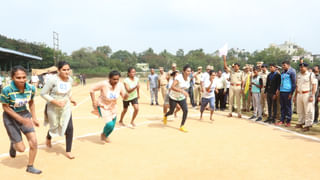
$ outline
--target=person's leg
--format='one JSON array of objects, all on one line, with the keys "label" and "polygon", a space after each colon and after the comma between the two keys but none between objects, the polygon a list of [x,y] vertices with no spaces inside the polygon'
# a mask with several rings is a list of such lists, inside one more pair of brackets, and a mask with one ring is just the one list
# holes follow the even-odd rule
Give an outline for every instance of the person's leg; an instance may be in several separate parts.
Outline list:
[{"label": "person's leg", "polygon": [[318,101],[319,103],[318,98],[316,95],[315,99],[314,114],[314,121],[312,122],[317,123],[318,123],[319,112]]},{"label": "person's leg", "polygon": [[28,162],[27,171],[28,172],[36,174],[40,174],[41,172],[41,171],[33,167],[34,162],[36,157],[37,152],[37,148],[38,144],[37,145],[37,140],[35,132],[30,132],[25,134],[27,138],[30,148],[29,153],[29,158]]},{"label": "person's leg", "polygon": [[170,98],[169,99],[169,111],[165,114],[165,118],[166,117],[173,114],[176,107],[177,103],[176,101]]},{"label": "person's leg", "polygon": [[73,126],[72,117],[71,115],[65,134],[66,138],[66,154],[67,152],[66,156],[70,159],[74,159],[74,157],[71,153],[72,146],[73,140]]},{"label": "person's leg", "polygon": [[277,96],[276,100],[271,99],[272,101],[272,106],[273,112],[272,119],[272,123],[275,123],[276,118],[277,118],[279,106],[280,106],[279,103],[278,98]]},{"label": "person's leg", "polygon": [[210,101],[206,98],[202,98],[201,102],[200,113],[200,120],[202,120],[202,116],[205,109],[209,102]]},{"label": "person's leg", "polygon": [[298,121],[298,125],[303,125],[305,122],[305,115],[304,111],[305,113],[304,107],[305,109],[304,105],[303,98],[302,94],[298,94],[297,97],[296,101],[297,107]]},{"label": "person's leg", "polygon": [[284,121],[286,117],[285,118],[286,112],[285,114],[286,110],[286,106],[285,108],[286,103],[285,96],[286,98],[285,93],[280,93],[280,103],[281,113],[280,120],[283,124],[284,122]]},{"label": "person's leg", "polygon": [[199,103],[199,85],[194,85],[194,101],[195,105],[198,105]]},{"label": "person's leg", "polygon": [[257,111],[258,113],[257,104],[257,93],[252,93],[253,103],[254,110],[252,119],[256,117],[257,117]]},{"label": "person's leg", "polygon": [[107,123],[106,124],[103,129],[103,131],[102,135],[103,135],[101,139],[102,140],[108,143],[110,142],[109,137],[112,132],[114,129],[116,121],[116,116],[113,120]]},{"label": "person's leg", "polygon": [[165,100],[166,92],[166,86],[162,86],[160,87],[163,100]]},{"label": "person's leg", "polygon": [[135,119],[139,111],[139,107],[138,103],[134,104],[133,103],[134,112],[132,117],[131,124],[132,126],[136,126],[134,122]]},{"label": "person's leg", "polygon": [[224,110],[225,108],[225,96],[224,89],[222,89],[222,91],[220,99],[220,106],[221,108],[219,109]]},{"label": "person's leg", "polygon": [[210,120],[213,121],[213,118],[212,118],[215,107],[215,98],[213,97],[209,99],[210,107]]},{"label": "person's leg", "polygon": [[128,109],[129,103],[129,101],[123,101],[123,110],[121,114],[119,123],[121,126],[125,126],[125,124],[123,122],[124,117]]},{"label": "person's leg", "polygon": [[257,117],[260,118],[262,117],[262,112],[261,97],[261,93],[257,93]]},{"label": "person's leg", "polygon": [[267,93],[267,103],[268,107],[267,105],[268,109],[268,120],[270,121],[272,118],[272,104],[273,106],[272,99],[273,95],[271,93]]},{"label": "person's leg", "polygon": [[237,108],[238,117],[241,117],[241,87],[239,86],[237,86],[235,93],[236,98]]},{"label": "person's leg", "polygon": [[230,87],[229,96],[229,116],[232,116],[232,109],[234,104],[234,100],[235,96],[234,87]]},{"label": "person's leg", "polygon": [[289,95],[289,92],[287,95],[287,123],[291,123],[292,115],[292,97],[290,100],[288,99]]},{"label": "person's leg", "polygon": [[[219,89],[217,94],[217,92],[215,92],[215,97],[217,97],[215,102],[215,106],[218,110],[219,106]],[[220,108],[221,108],[221,107],[220,106]]]},{"label": "person's leg", "polygon": [[150,88],[151,101],[151,105],[153,105],[154,99],[154,93],[153,88]]},{"label": "person's leg", "polygon": [[183,112],[182,122],[181,123],[181,127],[184,126],[185,122],[187,118],[188,113],[188,109],[186,99],[179,101],[178,102]]},{"label": "person's leg", "polygon": [[158,100],[158,88],[154,88],[155,99],[156,105],[159,105]]},{"label": "person's leg", "polygon": [[313,125],[314,115],[314,106],[315,108],[314,102],[309,102],[309,97],[308,99],[309,95],[307,94],[305,94],[304,99],[305,115],[305,127],[311,127]]}]

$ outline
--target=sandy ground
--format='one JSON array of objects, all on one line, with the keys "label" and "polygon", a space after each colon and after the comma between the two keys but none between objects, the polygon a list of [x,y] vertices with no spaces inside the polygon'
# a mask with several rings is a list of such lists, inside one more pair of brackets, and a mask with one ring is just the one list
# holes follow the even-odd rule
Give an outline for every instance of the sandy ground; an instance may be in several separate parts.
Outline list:
[{"label": "sandy ground", "polygon": [[[99,135],[104,125],[103,121],[97,118],[91,114],[91,102],[89,98],[89,84],[85,87],[73,87],[73,94],[79,105],[73,109],[74,134],[73,153],[77,158],[71,161],[65,157],[64,137],[54,138],[55,145],[50,149],[44,147],[45,137],[48,127],[42,126],[36,129],[39,145],[39,149],[35,165],[44,172],[40,175],[33,175],[25,172],[28,156],[27,152],[18,154],[16,158],[12,159],[8,156],[9,140],[3,125],[0,126],[0,171],[1,179],[9,180],[24,179],[43,179],[47,180],[64,179],[135,179],[144,180],[157,179],[161,180],[166,179],[209,179],[241,179],[268,180],[272,179],[291,180],[320,180],[319,164],[320,160],[320,143],[315,141],[303,138],[290,133],[242,119],[232,118],[227,118],[223,112],[217,112],[214,122],[210,122],[207,111],[203,121],[199,121],[199,111],[190,108],[186,126],[189,132],[184,134],[178,130],[181,119],[181,112],[178,118],[171,118],[167,126],[162,125],[162,107],[149,105],[149,94],[146,90],[146,85],[142,86],[140,102],[140,111],[136,121],[138,126],[134,129],[129,127],[123,128],[117,127],[111,136],[112,144],[102,144],[99,139]],[[36,104],[38,119],[43,122],[44,99],[36,96]],[[128,125],[130,121],[132,110],[127,113],[125,121]],[[120,115],[122,107],[121,100],[118,104],[118,114]],[[160,105],[163,99],[160,97]]]}]

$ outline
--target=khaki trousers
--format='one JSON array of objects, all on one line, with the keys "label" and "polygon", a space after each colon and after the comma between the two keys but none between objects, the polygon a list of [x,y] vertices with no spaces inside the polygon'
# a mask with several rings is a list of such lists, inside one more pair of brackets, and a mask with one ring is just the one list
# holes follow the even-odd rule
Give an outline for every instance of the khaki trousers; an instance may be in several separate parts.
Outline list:
[{"label": "khaki trousers", "polygon": [[201,89],[200,87],[202,86],[195,84],[194,87],[194,103],[198,105],[201,101],[202,94]]},{"label": "khaki trousers", "polygon": [[241,86],[230,86],[229,95],[229,110],[231,114],[232,112],[232,108],[234,104],[235,100],[236,101],[236,105],[237,113],[240,114],[241,112]]},{"label": "khaki trousers", "polygon": [[303,94],[299,93],[297,95],[296,103],[297,105],[298,121],[299,124],[305,124],[306,127],[310,126],[313,124],[314,116],[314,100],[313,102],[309,102],[309,98],[310,94],[308,93]]},{"label": "khaki trousers", "polygon": [[262,114],[267,115],[268,113],[267,112],[267,108],[268,108],[266,96],[264,87],[262,90],[261,88],[261,99],[260,103],[261,101],[261,106]]},{"label": "khaki trousers", "polygon": [[163,98],[164,101],[165,99],[167,90],[166,85],[161,85],[160,88],[161,93]]},{"label": "khaki trousers", "polygon": [[248,92],[248,97],[246,101],[245,95],[246,94],[242,93],[242,108],[247,111],[249,111],[251,109],[252,97],[250,92]]}]

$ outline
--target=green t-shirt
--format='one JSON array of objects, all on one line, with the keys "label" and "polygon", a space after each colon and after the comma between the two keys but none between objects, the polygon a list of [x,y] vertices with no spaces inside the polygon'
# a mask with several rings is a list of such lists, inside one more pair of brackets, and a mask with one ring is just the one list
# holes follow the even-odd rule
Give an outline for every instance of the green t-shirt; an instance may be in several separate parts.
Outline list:
[{"label": "green t-shirt", "polygon": [[[131,80],[131,79],[127,77],[124,81],[125,84],[129,86],[130,90],[131,88],[135,88],[138,84],[139,80],[137,77],[134,77],[134,80]],[[129,97],[124,101],[129,101],[134,99],[138,97],[137,90],[136,88],[133,92],[129,93],[127,92]]]},{"label": "green t-shirt", "polygon": [[14,81],[11,81],[10,85],[6,86],[2,91],[1,95],[0,100],[2,104],[9,104],[10,107],[16,112],[21,112],[27,110],[27,108],[26,106],[28,102],[34,98],[35,92],[36,90],[34,86],[27,83],[25,84],[25,88],[23,93],[20,93],[18,88],[15,85]]}]

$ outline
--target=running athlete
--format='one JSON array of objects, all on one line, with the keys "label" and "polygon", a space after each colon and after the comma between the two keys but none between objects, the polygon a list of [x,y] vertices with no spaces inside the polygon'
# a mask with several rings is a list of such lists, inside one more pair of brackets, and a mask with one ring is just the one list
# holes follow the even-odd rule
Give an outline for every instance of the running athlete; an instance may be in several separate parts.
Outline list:
[{"label": "running athlete", "polygon": [[[37,138],[35,133],[34,126],[39,127],[39,123],[37,120],[36,116],[34,98],[36,90],[34,86],[27,83],[27,71],[21,66],[14,66],[11,72],[11,76],[12,80],[3,90],[0,98],[4,112],[3,113],[3,121],[7,132],[11,142],[9,153],[10,157],[15,158],[16,156],[16,151],[24,152],[26,148],[24,144],[22,139],[21,132],[25,135],[28,141],[30,147],[28,164],[26,171],[30,173],[36,174],[40,174],[42,171],[35,168],[33,166],[37,152]],[[29,105],[29,109],[31,113],[27,110],[27,104]]]},{"label": "running athlete", "polygon": [[[91,89],[90,94],[92,102],[93,108],[94,108],[93,113],[100,116],[100,117],[104,119],[106,123],[103,129],[103,131],[101,135],[101,140],[104,142],[110,143],[111,142],[109,137],[112,132],[114,129],[116,123],[117,107],[117,100],[121,94],[123,99],[127,99],[128,98],[128,94],[126,94],[125,90],[122,83],[119,83],[120,75],[121,74],[117,71],[113,71],[109,73],[109,79],[98,83],[94,85]],[[100,95],[98,99],[96,101],[95,95],[95,91],[100,91]]]}]

